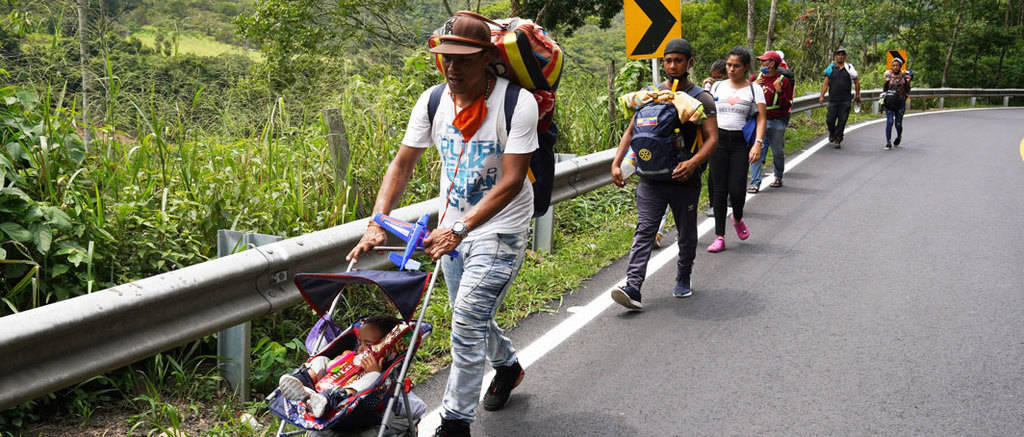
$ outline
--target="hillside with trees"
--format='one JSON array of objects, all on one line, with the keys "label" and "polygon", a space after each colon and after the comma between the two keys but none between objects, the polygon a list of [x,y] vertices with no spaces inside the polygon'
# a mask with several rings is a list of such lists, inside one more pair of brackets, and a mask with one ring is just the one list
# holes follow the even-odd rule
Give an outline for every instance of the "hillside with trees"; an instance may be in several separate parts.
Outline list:
[{"label": "hillside with trees", "polygon": [[[627,60],[621,0],[7,0],[0,3],[0,317],[215,258],[218,228],[291,237],[366,217],[417,96],[442,79],[426,49],[427,36],[454,11],[467,8],[495,18],[516,15],[537,20],[562,44],[567,60],[558,96],[559,152],[583,155],[614,147],[626,124],[621,114],[609,114],[609,96],[638,89],[650,82],[650,62]],[[916,87],[1019,88],[1024,81],[1024,0],[717,0],[681,2],[683,33],[698,54],[691,78],[704,78],[711,63],[739,44],[784,51],[801,93],[820,89],[821,72],[836,47],[844,46],[861,72],[864,88],[879,88],[887,49],[907,49]],[[260,435],[240,424],[236,411],[242,408],[269,423],[261,396],[273,388],[278,374],[304,358],[300,338],[315,318],[298,307],[253,321],[253,401],[239,408],[215,373],[215,340],[207,338],[0,413],[0,437],[35,428],[46,435],[84,435],[109,427],[119,434],[148,435],[174,428],[201,435]],[[535,255],[528,261],[499,321],[506,326],[542,309],[629,247],[632,193],[609,188],[560,204],[556,212],[559,253]],[[340,179],[328,146],[322,110],[337,107],[343,117],[352,158]],[[435,150],[418,167],[403,205],[436,197]],[[414,369],[419,379],[445,364],[447,331],[440,327],[425,350],[432,360]],[[806,114],[793,122],[811,137],[820,126],[820,114]],[[446,302],[436,302],[430,313],[437,327],[447,326]],[[44,428],[55,416],[65,418],[52,428]]]}]

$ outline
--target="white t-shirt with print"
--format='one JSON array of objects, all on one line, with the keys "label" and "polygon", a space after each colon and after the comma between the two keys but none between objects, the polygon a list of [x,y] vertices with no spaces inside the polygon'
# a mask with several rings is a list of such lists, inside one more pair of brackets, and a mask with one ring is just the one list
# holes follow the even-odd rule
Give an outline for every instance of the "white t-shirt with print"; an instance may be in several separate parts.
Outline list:
[{"label": "white t-shirt with print", "polygon": [[757,112],[757,103],[766,104],[764,94],[760,87],[747,85],[737,89],[733,87],[730,81],[721,81],[714,84],[712,93],[716,99],[717,117],[719,129],[731,131],[741,131],[748,118],[754,116]]},{"label": "white t-shirt with print", "polygon": [[[455,101],[447,91],[442,95],[431,127],[427,109],[431,89],[423,91],[413,109],[402,144],[410,147],[425,148],[435,143],[442,159],[442,172],[439,186],[442,199],[438,214],[445,214],[444,196],[455,179],[450,195],[444,222],[438,225],[447,229],[485,196],[502,177],[502,154],[529,154],[538,148],[537,122],[538,112],[536,101],[530,92],[524,89],[520,92],[505,144],[500,144],[505,135],[504,99],[509,80],[498,78],[493,91],[486,101],[487,113],[484,121],[467,144],[459,130],[451,124],[455,117]],[[472,229],[464,242],[495,233],[517,233],[528,229],[533,213],[533,190],[528,178],[524,178],[521,190],[505,207],[486,222]],[[457,175],[455,170],[461,152],[462,156]]]}]

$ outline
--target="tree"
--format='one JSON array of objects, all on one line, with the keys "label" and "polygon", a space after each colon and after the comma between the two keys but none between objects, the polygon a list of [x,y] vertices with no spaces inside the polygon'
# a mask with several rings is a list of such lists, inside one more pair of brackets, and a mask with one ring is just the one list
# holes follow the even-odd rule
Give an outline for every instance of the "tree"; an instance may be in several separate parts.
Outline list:
[{"label": "tree", "polygon": [[606,29],[611,25],[611,21],[623,8],[623,0],[510,0],[511,14],[519,17],[530,18],[542,26],[550,30],[558,30],[569,36],[578,28],[584,25],[587,17],[593,16],[599,19],[599,28]]},{"label": "tree", "polygon": [[344,53],[347,44],[356,41],[368,41],[372,44],[380,44],[382,50],[394,45],[411,47],[415,45],[412,38],[408,38],[401,21],[402,17],[394,12],[406,9],[409,5],[407,0],[257,0],[253,13],[239,15],[235,20],[237,31],[244,38],[259,45],[267,58],[267,66],[275,73],[285,73],[291,70],[290,63],[298,57],[314,58]]},{"label": "tree", "polygon": [[747,47],[752,49],[754,44],[755,32],[755,22],[754,18],[755,8],[755,0],[747,0],[747,35],[746,33]]},{"label": "tree", "polygon": [[946,56],[941,79],[941,87],[945,87],[947,83],[947,77],[952,57],[952,55],[957,39],[957,35],[959,31],[963,15],[963,0],[960,0],[958,7],[956,9],[956,22],[954,26],[948,50]]},{"label": "tree", "polygon": [[774,37],[774,28],[776,23],[776,19],[778,6],[778,0],[771,0],[769,19],[767,31],[766,41],[765,52],[772,50],[773,41]]}]

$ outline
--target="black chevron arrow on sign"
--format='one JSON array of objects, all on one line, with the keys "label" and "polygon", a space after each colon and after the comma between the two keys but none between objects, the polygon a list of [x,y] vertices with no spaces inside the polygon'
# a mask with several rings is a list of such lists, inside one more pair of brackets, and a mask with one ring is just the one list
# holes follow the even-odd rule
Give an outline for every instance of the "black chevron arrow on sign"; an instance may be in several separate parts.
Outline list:
[{"label": "black chevron arrow on sign", "polygon": [[656,51],[677,20],[667,8],[658,0],[634,0],[641,9],[651,20],[651,24],[631,54],[632,56],[652,54]]}]

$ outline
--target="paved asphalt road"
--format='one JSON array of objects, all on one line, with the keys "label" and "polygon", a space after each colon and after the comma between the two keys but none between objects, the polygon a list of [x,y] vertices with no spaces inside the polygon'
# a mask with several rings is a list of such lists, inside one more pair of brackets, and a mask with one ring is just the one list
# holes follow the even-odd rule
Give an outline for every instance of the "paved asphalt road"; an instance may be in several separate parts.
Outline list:
[{"label": "paved asphalt road", "polygon": [[[674,262],[652,274],[643,287],[645,311],[631,314],[604,297],[603,311],[552,351],[531,361],[524,380],[503,412],[479,411],[474,436],[958,435],[1024,436],[1024,167],[1019,146],[1024,135],[1024,109],[949,112],[906,117],[903,147],[885,152],[882,124],[873,124],[848,132],[842,149],[822,148],[786,174],[784,188],[766,190],[748,201],[746,215],[752,237],[739,243],[729,226],[726,252],[711,254],[703,250],[711,241],[711,232],[700,237],[691,299],[671,298]],[[625,260],[618,260],[567,297],[557,313],[534,315],[508,334],[523,349],[581,307],[602,296],[624,276]],[[447,371],[416,388],[436,415]],[[428,416],[424,428],[437,422]]]}]

